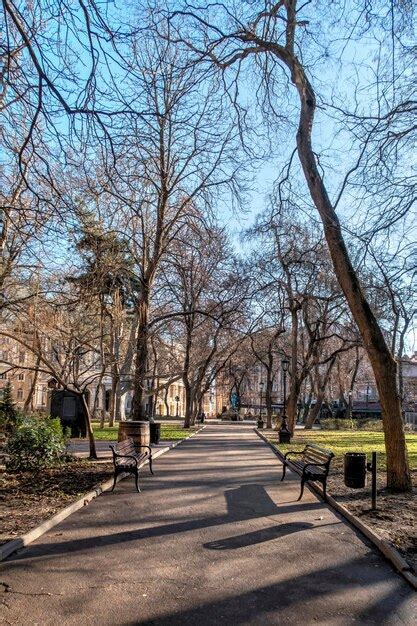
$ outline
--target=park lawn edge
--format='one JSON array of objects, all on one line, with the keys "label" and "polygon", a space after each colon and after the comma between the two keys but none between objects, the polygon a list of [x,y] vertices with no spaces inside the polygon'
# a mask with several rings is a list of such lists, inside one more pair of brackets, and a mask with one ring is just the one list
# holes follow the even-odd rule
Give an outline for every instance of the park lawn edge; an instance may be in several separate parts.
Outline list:
[{"label": "park lawn edge", "polygon": [[[357,528],[376,547],[391,564],[398,573],[411,585],[414,590],[417,590],[417,577],[413,572],[413,568],[392,544],[379,536],[376,532],[351,512],[344,506],[336,501],[331,495],[327,494],[327,498],[325,502],[344,517],[347,521]],[[276,446],[261,432],[256,428],[254,428],[255,433],[268,445],[276,456],[283,462],[284,456]],[[308,481],[306,484],[310,491],[318,495],[323,499],[323,490],[317,485]]]},{"label": "park lawn edge", "polygon": [[[192,429],[186,429],[181,425],[177,423],[163,422],[161,420],[161,442],[166,441],[175,441],[183,439],[184,433],[192,431]],[[117,422],[110,428],[107,424],[102,430],[99,426],[99,422],[92,422],[95,441],[117,441],[119,422]]]},{"label": "park lawn edge", "polygon": [[[53,528],[73,513],[87,505],[94,499],[101,495],[105,491],[111,488],[113,484],[113,478],[104,482],[69,505],[64,508],[53,516],[35,527],[23,535],[15,539],[11,540],[0,546],[0,562],[3,561],[14,553],[25,548],[38,538]],[[197,434],[207,426],[203,425],[202,427],[180,440],[175,441],[158,450],[152,455],[153,460],[161,456]],[[130,476],[129,474],[120,474],[116,479],[116,484],[122,480]],[[139,464],[140,469],[150,461],[146,460]]]}]

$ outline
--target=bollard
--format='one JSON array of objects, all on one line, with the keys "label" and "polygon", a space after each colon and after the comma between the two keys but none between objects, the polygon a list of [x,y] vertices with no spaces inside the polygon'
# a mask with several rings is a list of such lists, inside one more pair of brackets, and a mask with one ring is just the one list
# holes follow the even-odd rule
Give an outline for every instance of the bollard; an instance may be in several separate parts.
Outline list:
[{"label": "bollard", "polygon": [[377,508],[377,452],[373,451],[372,454],[372,462],[367,462],[367,470],[371,472],[371,493],[372,503],[371,510],[375,511]]}]

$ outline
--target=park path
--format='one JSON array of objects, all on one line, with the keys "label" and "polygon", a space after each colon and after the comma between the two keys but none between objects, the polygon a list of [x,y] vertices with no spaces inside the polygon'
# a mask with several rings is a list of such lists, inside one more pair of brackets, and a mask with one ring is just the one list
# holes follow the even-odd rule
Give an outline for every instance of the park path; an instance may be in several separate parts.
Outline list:
[{"label": "park path", "polygon": [[416,596],[405,582],[368,543],[307,489],[302,503],[296,503],[300,484],[294,476],[280,484],[280,464],[270,449],[256,435],[251,427],[236,424],[211,425],[155,462],[155,476],[151,478],[146,467],[142,471],[142,494],[135,493],[132,479],[121,481],[113,493],[105,493],[5,563],[0,579],[8,592],[2,594],[0,622],[23,625],[124,625],[145,624],[163,625],[312,624],[416,624],[417,607]]}]

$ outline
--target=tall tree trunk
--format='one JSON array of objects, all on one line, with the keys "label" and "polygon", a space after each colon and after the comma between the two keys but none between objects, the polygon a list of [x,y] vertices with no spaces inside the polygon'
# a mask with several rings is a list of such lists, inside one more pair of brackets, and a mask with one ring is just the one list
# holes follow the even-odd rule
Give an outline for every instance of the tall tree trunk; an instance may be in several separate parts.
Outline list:
[{"label": "tall tree trunk", "polygon": [[186,321],[186,331],[187,329],[183,373],[183,380],[185,396],[185,409],[184,428],[189,428],[191,424],[193,404],[193,396],[191,386],[189,381],[190,373],[190,358],[192,342],[193,318],[189,317]]},{"label": "tall tree trunk", "polygon": [[144,296],[142,300],[138,303],[137,309],[138,317],[138,325],[136,347],[136,359],[134,381],[133,406],[132,412],[134,420],[139,420],[146,419],[144,404],[146,389],[146,377],[148,365],[148,338],[149,330],[148,326],[149,316],[149,301],[147,296]]},{"label": "tall tree trunk", "polygon": [[83,393],[79,393],[83,407],[87,434],[89,440],[89,444],[90,458],[93,459],[97,459],[97,454],[96,449],[93,428],[92,430],[91,417],[89,407],[85,396]]},{"label": "tall tree trunk", "polygon": [[40,365],[40,358],[38,354],[36,362],[32,381],[30,389],[27,397],[24,404],[23,411],[26,413],[29,409],[33,411],[34,407],[33,399],[34,399],[35,392],[38,379],[39,371],[38,369]]},{"label": "tall tree trunk", "polygon": [[302,418],[302,423],[306,423],[309,414],[312,401],[312,393],[310,392],[307,397],[307,398],[304,402]]},{"label": "tall tree trunk", "polygon": [[202,398],[199,394],[195,393],[194,392],[193,405],[192,418],[190,426],[194,426],[198,420],[198,416],[201,415],[202,405]]},{"label": "tall tree trunk", "polygon": [[363,342],[372,366],[381,403],[387,461],[387,487],[399,491],[410,491],[412,487],[407,455],[397,383],[397,366],[369,304],[363,292],[356,272],[352,264],[344,241],[339,219],[331,203],[325,186],[317,166],[311,142],[311,136],[316,105],[315,95],[302,66],[293,55],[290,64],[292,79],[298,90],[301,106],[297,140],[298,153],[311,196],[322,220],[325,236],[337,278],[362,337]]},{"label": "tall tree trunk", "polygon": [[[293,432],[295,427],[297,411],[297,403],[301,388],[301,382],[298,377],[298,313],[299,307],[291,303],[291,368],[289,373],[290,385],[290,391],[287,405],[288,425],[291,432]],[[284,398],[284,402],[286,402],[287,398]]]},{"label": "tall tree trunk", "polygon": [[114,425],[116,408],[117,383],[118,383],[117,379],[113,374],[112,378],[109,401],[109,426],[111,427]]},{"label": "tall tree trunk", "polygon": [[169,416],[170,414],[168,400],[169,387],[168,386],[165,390],[164,397],[164,403],[166,411],[166,415]]},{"label": "tall tree trunk", "polygon": [[321,378],[318,364],[316,369],[317,375],[317,383],[318,391],[315,405],[311,409],[307,418],[305,426],[306,430],[312,429],[315,421],[321,409],[325,395],[326,388],[335,362],[336,362],[336,356],[334,356],[328,364],[327,369],[325,373],[323,378]]},{"label": "tall tree trunk", "polygon": [[359,351],[356,347],[355,354],[355,364],[350,383],[348,395],[348,405],[346,413],[346,419],[350,420],[352,429],[353,427],[352,417],[353,397],[353,392],[358,372],[361,359],[359,355]]},{"label": "tall tree trunk", "polygon": [[117,401],[118,407],[117,412],[119,416],[120,414],[120,421],[126,421],[126,404],[127,390],[124,390],[118,394]]},{"label": "tall tree trunk", "polygon": [[325,389],[323,388],[318,392],[315,404],[311,408],[308,415],[305,425],[305,429],[308,430],[312,429],[315,421],[322,407],[325,393]]},{"label": "tall tree trunk", "polygon": [[147,405],[148,407],[148,417],[150,418],[153,416],[154,412],[154,395],[152,394],[151,393],[148,397]]},{"label": "tall tree trunk", "polygon": [[192,413],[193,407],[192,396],[192,392],[191,387],[185,375],[183,379],[185,395],[185,411],[184,424],[184,428],[190,428],[192,420]]},{"label": "tall tree trunk", "polygon": [[118,333],[119,329],[114,331],[114,335],[112,341],[111,351],[114,361],[111,366],[111,388],[109,402],[109,426],[112,427],[115,421],[119,416],[117,409],[118,405],[117,399],[120,394],[119,390],[120,388],[120,369],[119,364],[120,342]]},{"label": "tall tree trunk", "polygon": [[272,428],[272,388],[273,384],[272,377],[272,356],[270,353],[269,357],[269,361],[268,365],[271,366],[267,368],[267,374],[266,387],[265,398],[267,413],[267,428],[270,429]]},{"label": "tall tree trunk", "polygon": [[301,390],[301,386],[302,382],[298,377],[291,378],[290,392],[287,401],[287,405],[288,427],[293,434],[297,418],[297,406]]},{"label": "tall tree trunk", "polygon": [[96,410],[98,406],[99,393],[101,392],[102,403],[102,407],[100,413],[100,429],[104,429],[106,417],[106,406],[105,408],[106,392],[105,386],[101,381],[96,388],[96,392],[94,400],[94,404],[93,415],[95,415]]},{"label": "tall tree trunk", "polygon": [[404,407],[405,399],[404,379],[403,370],[403,360],[405,344],[405,340],[407,335],[412,318],[405,315],[403,315],[404,320],[404,324],[402,330],[401,328],[400,336],[398,354],[398,385],[400,402],[401,404],[402,416],[404,416],[405,405]]},{"label": "tall tree trunk", "polygon": [[92,414],[93,418],[95,418],[98,405],[98,401],[99,395],[101,388],[101,382],[102,378],[100,376],[99,380],[96,385],[94,393],[93,405]]}]

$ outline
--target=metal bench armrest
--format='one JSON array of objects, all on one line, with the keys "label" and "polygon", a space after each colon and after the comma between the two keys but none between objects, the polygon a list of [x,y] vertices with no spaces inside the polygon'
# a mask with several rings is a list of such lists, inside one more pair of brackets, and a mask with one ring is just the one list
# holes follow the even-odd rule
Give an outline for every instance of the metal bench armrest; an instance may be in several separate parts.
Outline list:
[{"label": "metal bench armrest", "polygon": [[284,459],[287,459],[288,455],[293,454],[303,454],[305,450],[300,451],[296,451],[290,450],[284,455]]}]

